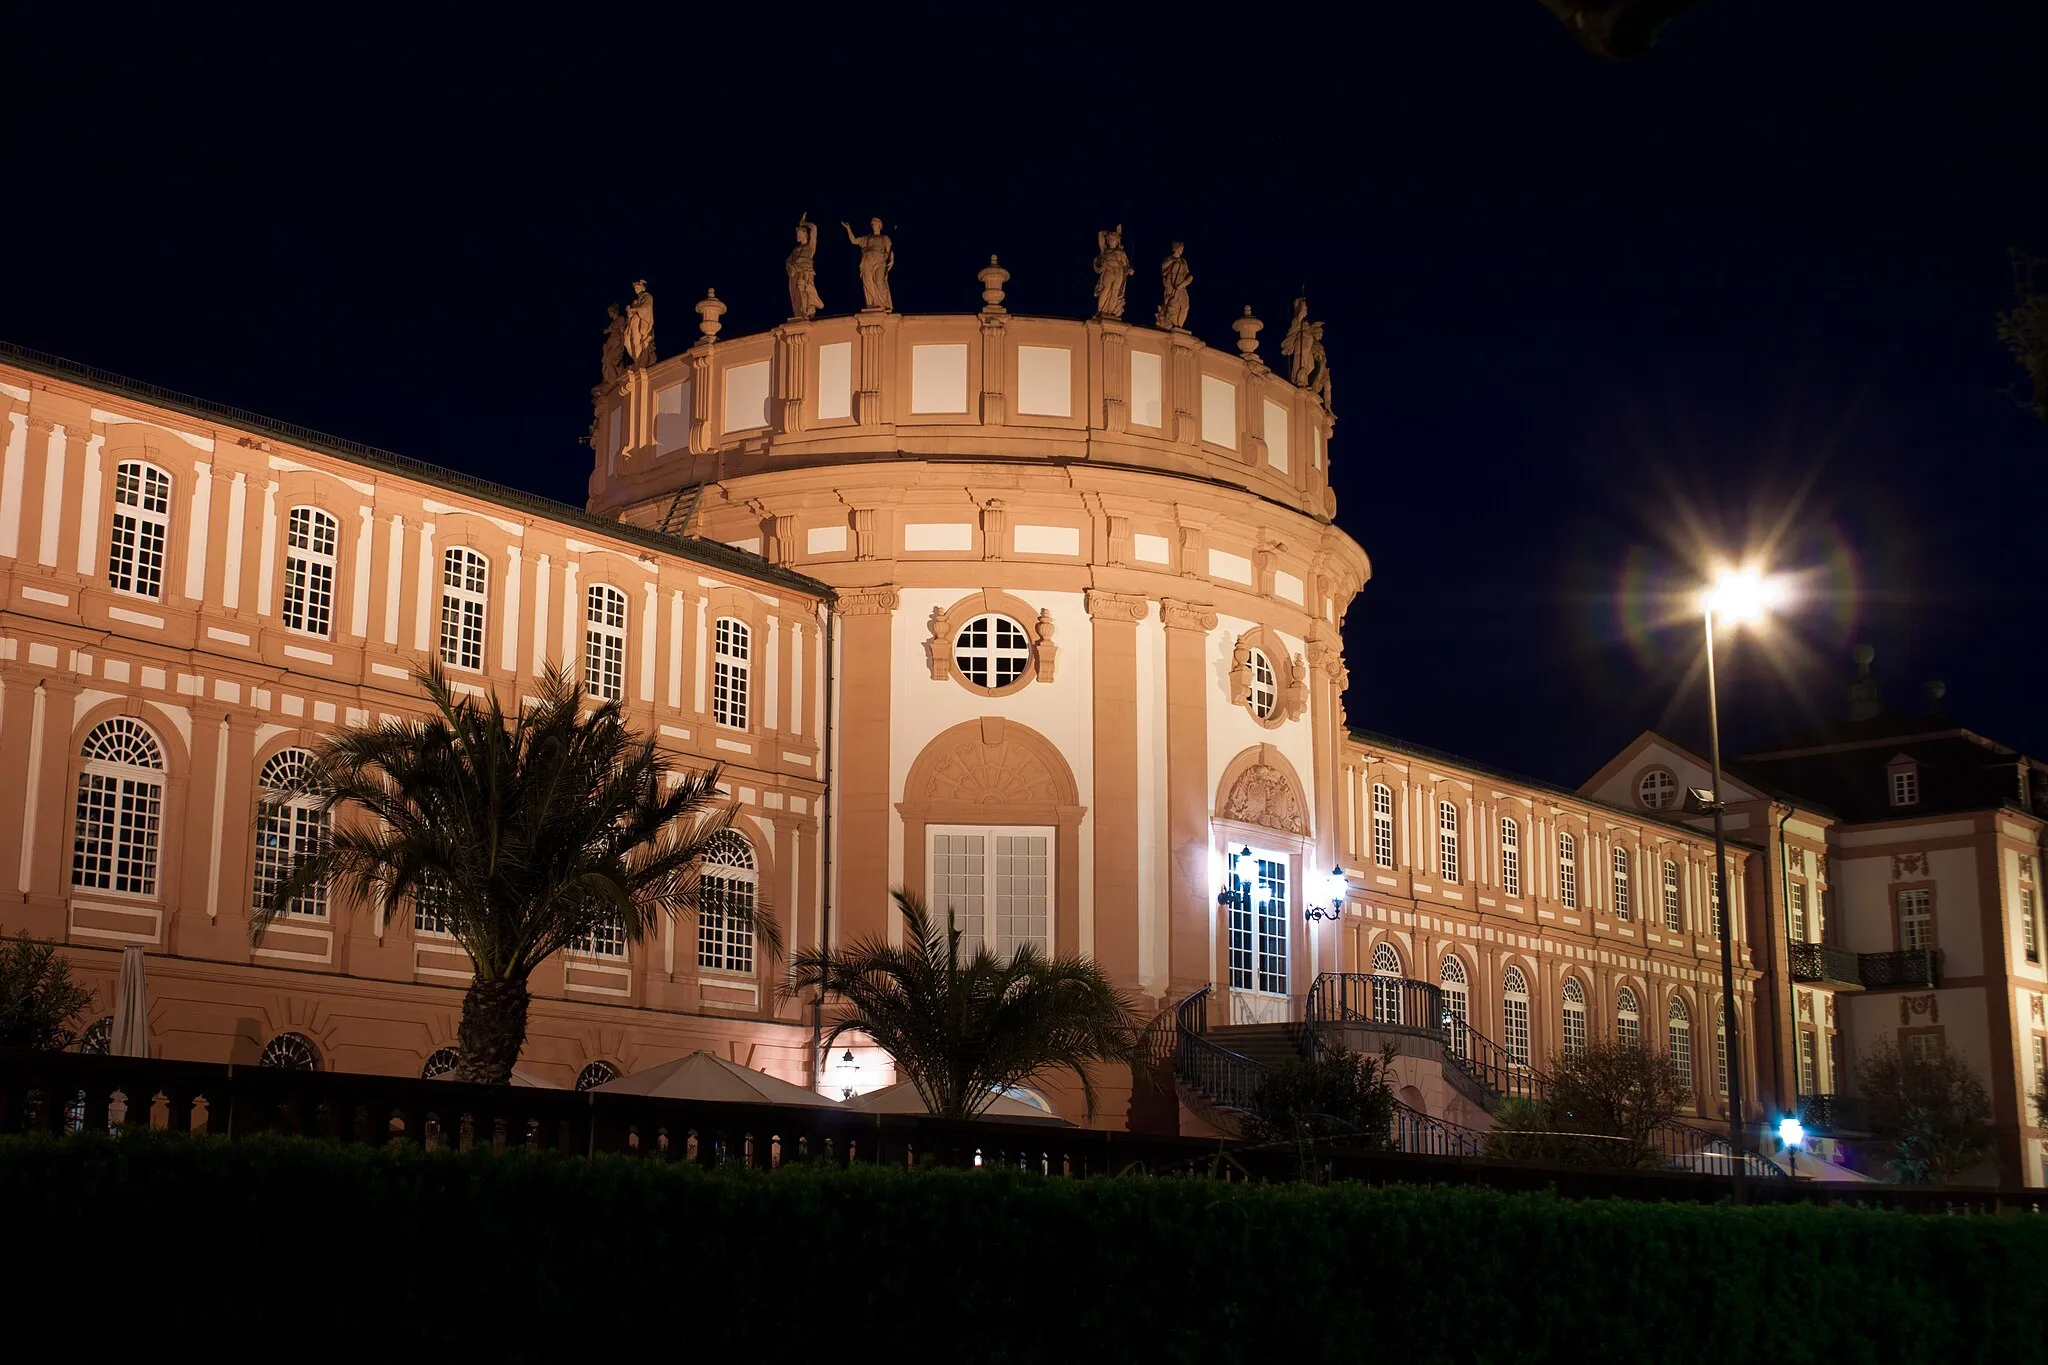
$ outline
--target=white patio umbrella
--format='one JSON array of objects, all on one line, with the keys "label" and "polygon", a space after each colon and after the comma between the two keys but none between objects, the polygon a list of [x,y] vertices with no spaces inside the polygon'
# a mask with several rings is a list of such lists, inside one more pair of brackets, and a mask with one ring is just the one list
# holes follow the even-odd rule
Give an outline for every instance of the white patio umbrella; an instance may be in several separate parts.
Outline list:
[{"label": "white patio umbrella", "polygon": [[840,1104],[805,1087],[733,1063],[700,1049],[677,1059],[663,1062],[594,1087],[595,1091],[665,1098],[824,1108],[838,1108]]},{"label": "white patio umbrella", "polygon": [[[515,1087],[561,1089],[565,1087],[537,1077],[515,1067],[511,1072],[508,1084]],[[431,1078],[437,1080],[454,1080],[455,1076],[452,1070]]]},{"label": "white patio umbrella", "polygon": [[[891,1114],[929,1114],[929,1109],[911,1081],[903,1081],[844,1101],[843,1108],[865,1112]],[[1053,1126],[1074,1126],[1071,1122],[1019,1100],[999,1095],[980,1117],[1008,1122],[1038,1123]]]},{"label": "white patio umbrella", "polygon": [[128,945],[123,951],[115,992],[109,1055],[147,1058],[150,1052],[145,977],[145,955],[141,945]]}]

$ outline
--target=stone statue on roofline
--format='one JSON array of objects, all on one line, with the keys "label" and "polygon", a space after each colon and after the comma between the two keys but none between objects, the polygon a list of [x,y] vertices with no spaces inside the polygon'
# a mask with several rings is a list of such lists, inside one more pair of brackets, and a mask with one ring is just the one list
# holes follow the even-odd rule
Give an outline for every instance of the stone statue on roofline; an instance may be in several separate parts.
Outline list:
[{"label": "stone statue on roofline", "polygon": [[818,226],[810,223],[805,213],[796,226],[796,244],[785,261],[793,320],[810,321],[822,308],[822,300],[815,285],[815,254],[818,238]]},{"label": "stone statue on roofline", "polygon": [[1306,386],[1319,397],[1326,412],[1334,416],[1330,373],[1326,350],[1323,342],[1324,324],[1318,321],[1309,325],[1308,339],[1311,350],[1309,382]]},{"label": "stone statue on roofline", "polygon": [[864,311],[889,311],[893,306],[888,276],[893,267],[893,241],[883,231],[883,221],[878,217],[870,218],[870,233],[856,236],[849,223],[841,220],[850,242],[860,249],[859,273],[864,297]]},{"label": "stone statue on roofline", "polygon": [[1308,336],[1310,325],[1307,318],[1307,302],[1304,295],[1294,300],[1292,316],[1280,348],[1283,355],[1291,359],[1290,379],[1297,387],[1308,387],[1313,364],[1312,348]]},{"label": "stone statue on roofline", "polygon": [[1115,228],[1098,231],[1098,253],[1094,259],[1096,316],[1107,319],[1122,319],[1126,306],[1126,284],[1134,271],[1122,243],[1122,224]]},{"label": "stone statue on roofline", "polygon": [[1155,320],[1160,328],[1170,330],[1184,330],[1189,310],[1188,290],[1192,280],[1191,268],[1184,257],[1184,243],[1173,242],[1168,256],[1161,263],[1162,301]]},{"label": "stone statue on roofline", "polygon": [[627,306],[624,335],[624,347],[634,366],[644,368],[655,364],[654,301],[643,279],[633,282],[634,297]]},{"label": "stone statue on roofline", "polygon": [[601,361],[601,382],[605,387],[617,383],[622,376],[626,366],[625,319],[619,304],[608,305],[608,321],[605,328]]}]

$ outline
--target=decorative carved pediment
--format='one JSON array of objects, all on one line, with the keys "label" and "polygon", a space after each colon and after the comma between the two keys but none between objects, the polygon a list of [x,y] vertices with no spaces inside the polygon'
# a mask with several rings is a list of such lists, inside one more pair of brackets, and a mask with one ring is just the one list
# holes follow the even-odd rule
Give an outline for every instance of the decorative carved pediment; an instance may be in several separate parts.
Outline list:
[{"label": "decorative carved pediment", "polygon": [[1056,805],[1062,801],[1064,785],[1036,748],[1023,737],[1009,734],[1010,727],[997,718],[986,718],[980,726],[958,738],[946,751],[936,757],[928,778],[914,796],[925,801],[988,805]]},{"label": "decorative carved pediment", "polygon": [[1298,835],[1306,834],[1305,816],[1292,781],[1280,770],[1265,764],[1254,764],[1238,776],[1227,797],[1222,815],[1226,818]]}]

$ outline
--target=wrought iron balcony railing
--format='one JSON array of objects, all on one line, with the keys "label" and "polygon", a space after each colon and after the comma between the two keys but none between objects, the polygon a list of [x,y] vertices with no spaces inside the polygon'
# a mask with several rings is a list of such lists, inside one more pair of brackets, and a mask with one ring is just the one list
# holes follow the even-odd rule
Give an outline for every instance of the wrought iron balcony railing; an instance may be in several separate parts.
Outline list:
[{"label": "wrought iron balcony railing", "polygon": [[1912,950],[1880,953],[1863,953],[1859,955],[1859,973],[1862,986],[1866,989],[1937,988],[1941,980],[1942,954],[1939,950]]},{"label": "wrought iron balcony railing", "polygon": [[1790,944],[1789,961],[1790,974],[1796,982],[1819,983],[1856,988],[1863,984],[1857,953],[1825,944],[1794,942]]}]

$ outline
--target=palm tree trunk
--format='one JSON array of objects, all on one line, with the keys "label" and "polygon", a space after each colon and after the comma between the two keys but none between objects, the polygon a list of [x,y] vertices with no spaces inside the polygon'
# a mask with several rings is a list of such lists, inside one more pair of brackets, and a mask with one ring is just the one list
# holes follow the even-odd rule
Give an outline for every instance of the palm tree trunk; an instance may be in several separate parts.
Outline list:
[{"label": "palm tree trunk", "polygon": [[475,981],[465,995],[458,1039],[460,1056],[454,1078],[466,1081],[496,1084],[509,1084],[513,1067],[520,1055],[526,1035],[529,994],[524,979]]}]

